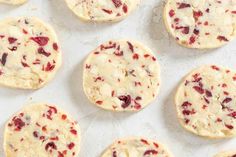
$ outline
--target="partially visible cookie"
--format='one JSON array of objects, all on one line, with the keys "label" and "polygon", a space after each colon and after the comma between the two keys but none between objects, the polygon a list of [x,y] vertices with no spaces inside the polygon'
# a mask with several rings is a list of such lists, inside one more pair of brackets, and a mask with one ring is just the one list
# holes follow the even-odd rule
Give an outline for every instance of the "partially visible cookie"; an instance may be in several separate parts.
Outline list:
[{"label": "partially visible cookie", "polygon": [[190,48],[204,49],[215,48],[220,47],[224,45],[235,38],[236,34],[236,2],[232,0],[179,0],[167,0],[163,14],[166,27],[168,31],[175,39],[180,45]]},{"label": "partially visible cookie", "polygon": [[17,18],[10,18],[0,21],[0,85],[16,88],[27,89],[37,89],[43,86],[53,78],[61,65],[61,53],[60,48],[57,37],[54,31],[51,27],[40,20],[34,17],[19,17]]},{"label": "partially visible cookie", "polygon": [[132,41],[128,40],[114,40],[100,45],[100,46],[90,53],[86,60],[84,64],[83,81],[83,85],[85,93],[88,98],[91,102],[97,106],[107,110],[116,111],[138,111],[142,109],[152,102],[157,96],[160,85],[160,68],[156,58],[152,52],[149,49],[137,42]]},{"label": "partially visible cookie", "polygon": [[105,151],[101,156],[102,157],[172,157],[172,156],[166,148],[161,144],[155,141],[144,138],[130,138],[126,139],[122,139],[118,140],[115,142],[110,146]]},{"label": "partially visible cookie", "polygon": [[195,134],[206,137],[213,138],[224,138],[231,137],[236,135],[236,73],[234,70],[220,66],[214,65],[207,65],[196,69],[191,72],[182,82],[178,88],[175,99],[177,110],[178,117],[182,126],[189,131]]},{"label": "partially visible cookie", "polygon": [[28,0],[0,0],[0,3],[2,3],[14,5],[19,5],[24,3]]},{"label": "partially visible cookie", "polygon": [[11,118],[7,123],[5,128],[4,137],[4,148],[6,157],[75,157],[78,155],[80,148],[80,130],[78,124],[72,119],[70,115],[66,114],[66,113],[55,106],[41,103],[27,106],[20,111]]},{"label": "partially visible cookie", "polygon": [[102,0],[104,1],[96,0],[97,1],[91,0],[65,0],[69,8],[80,18],[84,20],[89,21],[105,22],[109,21],[113,22],[122,20],[123,19],[127,16],[139,5],[141,0]]},{"label": "partially visible cookie", "polygon": [[224,151],[226,152],[221,152],[214,156],[215,157],[236,157],[236,151]]}]

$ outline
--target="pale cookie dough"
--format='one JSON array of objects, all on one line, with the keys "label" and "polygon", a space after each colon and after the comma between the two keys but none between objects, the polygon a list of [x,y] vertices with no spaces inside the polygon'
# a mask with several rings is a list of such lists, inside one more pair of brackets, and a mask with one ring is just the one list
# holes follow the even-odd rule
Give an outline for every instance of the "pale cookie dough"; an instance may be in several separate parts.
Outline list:
[{"label": "pale cookie dough", "polygon": [[18,18],[11,18],[0,21],[0,85],[16,88],[29,89],[35,89],[39,88],[43,86],[53,78],[59,68],[61,64],[61,54],[56,35],[53,29],[38,19],[33,17],[20,17]]},{"label": "pale cookie dough", "polygon": [[175,38],[178,43],[185,47],[192,48],[204,49],[221,47],[222,46],[235,38],[236,34],[236,0],[174,0],[167,0],[163,15],[164,15],[164,19],[167,29],[171,35]]},{"label": "pale cookie dough", "polygon": [[159,89],[160,83],[160,70],[159,65],[156,58],[149,49],[138,43],[133,41],[125,40],[118,40],[116,41],[110,41],[101,45],[96,49],[90,53],[84,64],[83,85],[85,93],[90,101],[100,107],[107,110],[118,111],[138,111],[142,109],[154,100],[157,95]]},{"label": "pale cookie dough", "polygon": [[69,8],[80,18],[84,20],[89,21],[105,22],[109,21],[113,22],[122,20],[123,19],[133,11],[139,5],[141,0],[65,0]]},{"label": "pale cookie dough", "polygon": [[164,146],[157,142],[152,140],[150,140],[143,138],[130,138],[126,139],[122,139],[118,140],[111,145],[101,156],[102,157],[172,157],[172,156],[169,152]]},{"label": "pale cookie dough", "polygon": [[221,152],[214,156],[215,157],[236,157],[236,151],[227,151],[225,152]]},{"label": "pale cookie dough", "polygon": [[78,124],[66,113],[55,106],[41,103],[43,104],[36,104],[27,106],[20,111],[16,114],[7,122],[4,134],[4,148],[6,157],[77,157],[80,149],[80,130]]},{"label": "pale cookie dough", "polygon": [[2,3],[14,5],[19,5],[24,3],[28,0],[0,0],[0,3]]},{"label": "pale cookie dough", "polygon": [[189,74],[180,85],[178,89],[176,94],[175,101],[177,109],[178,117],[183,127],[189,131],[195,134],[206,137],[213,138],[222,138],[231,137],[236,135],[236,72],[232,70],[222,67],[214,65],[207,65],[196,69]]}]

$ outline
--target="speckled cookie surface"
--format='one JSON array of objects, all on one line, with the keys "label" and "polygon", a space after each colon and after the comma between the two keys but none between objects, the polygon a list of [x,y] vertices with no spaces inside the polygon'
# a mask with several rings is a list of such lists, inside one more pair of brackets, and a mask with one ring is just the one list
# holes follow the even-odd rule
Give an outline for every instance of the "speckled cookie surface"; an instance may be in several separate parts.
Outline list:
[{"label": "speckled cookie surface", "polygon": [[149,49],[138,43],[133,41],[123,40],[117,41],[110,41],[101,45],[96,49],[90,53],[84,64],[83,83],[85,93],[90,101],[100,107],[107,110],[116,111],[139,111],[150,103],[156,98],[160,84],[160,72],[159,65],[156,58]]},{"label": "speckled cookie surface", "polygon": [[230,69],[223,67],[215,65],[207,65],[196,69],[191,72],[184,80],[180,85],[178,89],[176,94],[175,101],[177,109],[178,117],[183,127],[189,131],[194,133],[198,135],[213,138],[222,138],[231,137],[236,135],[236,104],[235,106],[236,98],[236,72]]},{"label": "speckled cookie surface", "polygon": [[221,152],[214,156],[215,157],[236,157],[236,151],[224,151],[226,152]]},{"label": "speckled cookie surface", "polygon": [[56,72],[59,68],[61,64],[61,53],[59,47],[57,38],[55,33],[50,26],[46,25],[45,23],[38,19],[33,17],[21,17],[17,18],[10,18],[0,21],[0,85],[16,88],[29,89],[35,89],[39,88],[43,86],[53,78]]},{"label": "speckled cookie surface", "polygon": [[55,106],[41,103],[43,104],[36,104],[27,106],[15,115],[7,122],[4,135],[4,148],[6,157],[77,157],[80,149],[80,132],[78,124],[66,113]]},{"label": "speckled cookie surface", "polygon": [[13,5],[19,5],[24,3],[28,0],[0,0],[0,3],[3,3]]},{"label": "speckled cookie surface", "polygon": [[103,157],[172,157],[172,156],[169,152],[164,146],[159,143],[155,141],[143,138],[130,138],[126,139],[122,139],[115,142],[100,156]]},{"label": "speckled cookie surface", "polygon": [[196,1],[192,0],[168,0],[165,7],[164,12],[164,19],[167,29],[171,35],[175,38],[178,43],[186,47],[191,48],[197,48],[201,49],[214,48],[220,47],[227,43],[235,38],[236,34],[235,27],[236,29],[236,1],[232,0],[200,0]]},{"label": "speckled cookie surface", "polygon": [[91,0],[64,0],[66,1],[69,8],[79,17],[84,20],[89,21],[93,21],[104,22],[109,21],[113,22],[114,21],[118,21],[123,19],[133,11],[139,5],[141,0],[101,0],[97,1]]}]

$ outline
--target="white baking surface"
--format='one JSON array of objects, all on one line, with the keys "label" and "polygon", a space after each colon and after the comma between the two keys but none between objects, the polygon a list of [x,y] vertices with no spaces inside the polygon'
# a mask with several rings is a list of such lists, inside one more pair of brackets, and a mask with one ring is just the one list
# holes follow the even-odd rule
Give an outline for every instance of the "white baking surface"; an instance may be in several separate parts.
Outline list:
[{"label": "white baking surface", "polygon": [[[2,146],[3,131],[5,123],[9,117],[26,104],[34,102],[48,102],[59,106],[70,113],[79,122],[82,133],[82,144],[80,157],[99,157],[103,150],[116,139],[120,137],[133,136],[144,136],[156,139],[165,144],[176,157],[211,157],[219,151],[231,149],[236,149],[236,139],[220,140],[210,140],[195,136],[182,129],[177,120],[173,100],[175,89],[182,77],[195,67],[204,64],[214,63],[219,64],[233,68],[236,68],[236,40],[219,49],[208,51],[202,51],[192,50],[181,47],[167,34],[163,25],[161,16],[163,4],[160,0],[143,0],[141,6],[126,19],[121,22],[113,24],[103,24],[85,23],[79,20],[67,7],[63,0],[29,0],[29,2],[21,6],[16,7],[0,4],[0,19],[12,16],[36,16],[51,24],[57,32],[63,52],[63,65],[53,81],[40,90],[32,91],[10,89],[1,87],[0,92],[0,141]],[[128,38],[137,40],[144,43],[155,52],[160,63],[162,71],[162,83],[160,93],[157,99],[145,109],[138,113],[112,113],[98,108],[89,103],[83,92],[82,85],[82,66],[84,59],[90,51],[94,49],[100,44],[108,40],[118,38]],[[0,150],[0,156],[5,157],[1,145]]]}]

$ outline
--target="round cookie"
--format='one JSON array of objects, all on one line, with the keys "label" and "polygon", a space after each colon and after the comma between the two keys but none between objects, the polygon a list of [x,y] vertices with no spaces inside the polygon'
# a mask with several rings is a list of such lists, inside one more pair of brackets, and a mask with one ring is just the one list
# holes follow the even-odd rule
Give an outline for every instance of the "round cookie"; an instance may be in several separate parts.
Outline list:
[{"label": "round cookie", "polygon": [[138,43],[133,41],[125,40],[119,40],[115,41],[110,41],[106,43],[102,44],[96,49],[90,53],[84,64],[83,81],[83,85],[85,93],[90,101],[97,106],[107,110],[116,111],[138,111],[142,109],[154,100],[157,95],[160,84],[160,69],[158,64],[156,58],[149,49]]},{"label": "round cookie", "polygon": [[68,6],[77,16],[83,20],[90,21],[105,22],[109,21],[114,22],[122,20],[132,12],[139,5],[141,0],[104,0],[100,1],[88,0],[65,0]]},{"label": "round cookie", "polygon": [[102,157],[172,157],[172,156],[166,148],[159,143],[155,141],[146,139],[144,138],[129,138],[127,139],[122,139],[118,140],[111,145],[101,156]]},{"label": "round cookie", "polygon": [[215,157],[236,157],[236,151],[224,151],[226,152],[221,152],[214,156]]},{"label": "round cookie", "polygon": [[18,18],[11,18],[0,21],[0,85],[16,88],[27,89],[35,89],[39,88],[43,86],[52,79],[56,72],[59,68],[61,64],[61,53],[58,44],[57,36],[52,28],[44,23],[40,20],[36,18],[32,17],[20,17]]},{"label": "round cookie", "polygon": [[189,131],[195,134],[206,137],[213,138],[222,138],[231,137],[236,135],[236,76],[236,72],[227,68],[222,67],[214,65],[207,65],[196,69],[191,72],[184,80],[180,85],[177,91],[175,99],[177,110],[178,117],[183,127]]},{"label": "round cookie", "polygon": [[55,106],[45,104],[36,104],[28,106],[24,108],[19,112],[12,117],[7,123],[5,128],[4,137],[4,148],[6,157],[56,157],[75,157],[78,155],[80,148],[80,130],[78,124],[68,115],[63,111],[59,109]]},{"label": "round cookie", "polygon": [[19,5],[24,3],[28,0],[0,0],[0,3],[3,3],[13,5]]},{"label": "round cookie", "polygon": [[205,49],[215,48],[220,47],[227,43],[235,38],[236,34],[236,2],[232,0],[226,0],[228,1],[220,0],[200,0],[196,1],[192,0],[167,0],[164,10],[163,14],[165,23],[168,31],[176,40],[180,45],[190,48]]}]

